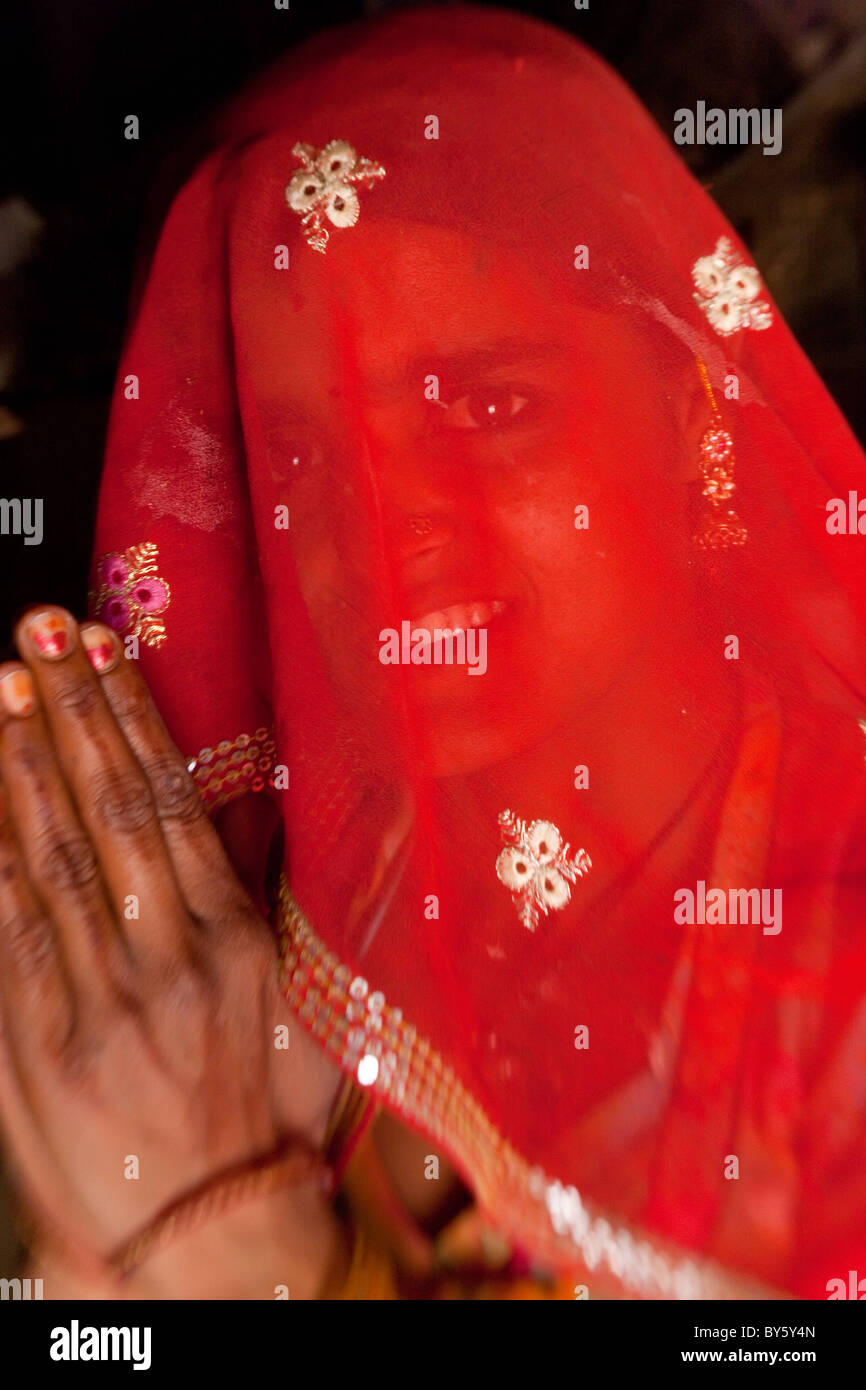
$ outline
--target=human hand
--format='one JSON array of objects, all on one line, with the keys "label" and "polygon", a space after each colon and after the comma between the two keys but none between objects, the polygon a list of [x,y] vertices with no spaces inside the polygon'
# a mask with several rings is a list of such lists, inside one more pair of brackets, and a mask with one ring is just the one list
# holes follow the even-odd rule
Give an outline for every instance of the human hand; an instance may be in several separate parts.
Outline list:
[{"label": "human hand", "polygon": [[48,1244],[54,1233],[104,1257],[127,1240],[170,1202],[219,1172],[273,1150],[289,1135],[319,1147],[340,1075],[299,1028],[293,1028],[288,1051],[274,1048],[274,1029],[292,1018],[278,987],[275,946],[266,923],[240,884],[134,664],[124,659],[116,636],[98,623],[79,626],[63,609],[32,610],[19,623],[15,637],[23,661],[0,667],[0,787],[4,804],[0,836],[0,1113],[18,1183]]}]

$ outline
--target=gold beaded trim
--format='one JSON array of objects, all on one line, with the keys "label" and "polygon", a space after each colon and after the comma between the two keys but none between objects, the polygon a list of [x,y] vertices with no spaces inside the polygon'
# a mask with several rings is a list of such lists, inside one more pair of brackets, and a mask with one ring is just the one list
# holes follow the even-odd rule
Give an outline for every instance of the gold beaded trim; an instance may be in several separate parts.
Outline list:
[{"label": "gold beaded trim", "polygon": [[290,1005],[313,1036],[357,1082],[382,1098],[390,1108],[445,1147],[456,1167],[469,1179],[479,1205],[515,1245],[531,1252],[540,1263],[584,1277],[590,1270],[594,1296],[657,1299],[724,1299],[785,1297],[671,1244],[636,1232],[608,1218],[570,1186],[564,1185],[530,1164],[505,1139],[448,1064],[386,998],[329,951],[312,930],[283,877],[278,912],[281,985]]},{"label": "gold beaded trim", "polygon": [[271,730],[261,726],[252,735],[243,733],[232,740],[223,740],[214,748],[204,748],[186,765],[208,810],[212,812],[244,794],[263,791],[265,787],[274,785],[276,749]]}]

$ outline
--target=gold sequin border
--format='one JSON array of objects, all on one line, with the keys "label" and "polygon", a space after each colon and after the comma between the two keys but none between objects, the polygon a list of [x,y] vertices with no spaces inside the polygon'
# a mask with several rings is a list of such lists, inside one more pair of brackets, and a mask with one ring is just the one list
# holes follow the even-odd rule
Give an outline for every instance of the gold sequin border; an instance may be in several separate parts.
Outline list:
[{"label": "gold sequin border", "polygon": [[315,933],[282,878],[277,923],[280,941],[280,976],[283,993],[302,1023],[348,1074],[445,1149],[459,1171],[466,1175],[478,1202],[516,1246],[532,1252],[533,1259],[555,1271],[571,1271],[577,1280],[590,1279],[594,1297],[660,1299],[776,1299],[786,1297],[665,1241],[633,1231],[600,1212],[571,1186],[562,1184],[528,1162],[505,1139],[455,1073],[402,1013],[330,951]]}]

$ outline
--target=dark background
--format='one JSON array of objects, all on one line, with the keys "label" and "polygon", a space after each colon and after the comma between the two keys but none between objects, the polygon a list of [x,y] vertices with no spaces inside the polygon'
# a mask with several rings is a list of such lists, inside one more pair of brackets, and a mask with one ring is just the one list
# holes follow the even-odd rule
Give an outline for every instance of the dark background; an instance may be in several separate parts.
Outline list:
[{"label": "dark background", "polygon": [[[0,497],[44,497],[45,529],[42,546],[24,546],[22,537],[1,536],[0,656],[8,653],[7,632],[15,610],[31,602],[56,601],[83,611],[92,523],[104,435],[136,247],[187,170],[188,142],[211,108],[285,49],[318,29],[387,7],[378,1],[290,0],[290,10],[277,10],[271,0],[31,0],[16,7],[6,20],[4,75],[0,88],[5,151],[0,176]],[[866,0],[589,0],[589,10],[575,10],[573,0],[513,6],[541,16],[591,43],[631,84],[671,138],[675,109],[705,100],[708,106],[784,107],[783,152],[770,158],[758,148],[688,147],[681,151],[747,241],[774,297],[861,439],[866,433]],[[140,117],[140,140],[124,139],[124,116]]]}]

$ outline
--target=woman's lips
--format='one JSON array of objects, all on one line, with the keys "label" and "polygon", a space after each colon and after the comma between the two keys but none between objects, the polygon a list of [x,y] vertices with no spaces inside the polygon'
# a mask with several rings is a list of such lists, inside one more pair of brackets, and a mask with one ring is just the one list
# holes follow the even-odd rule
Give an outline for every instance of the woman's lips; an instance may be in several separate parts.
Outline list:
[{"label": "woman's lips", "polygon": [[431,635],[435,630],[444,631],[448,630],[454,633],[472,628],[486,627],[492,619],[505,611],[508,605],[504,600],[476,601],[469,603],[459,603],[426,614],[418,618],[409,620],[412,635],[425,632]]}]

